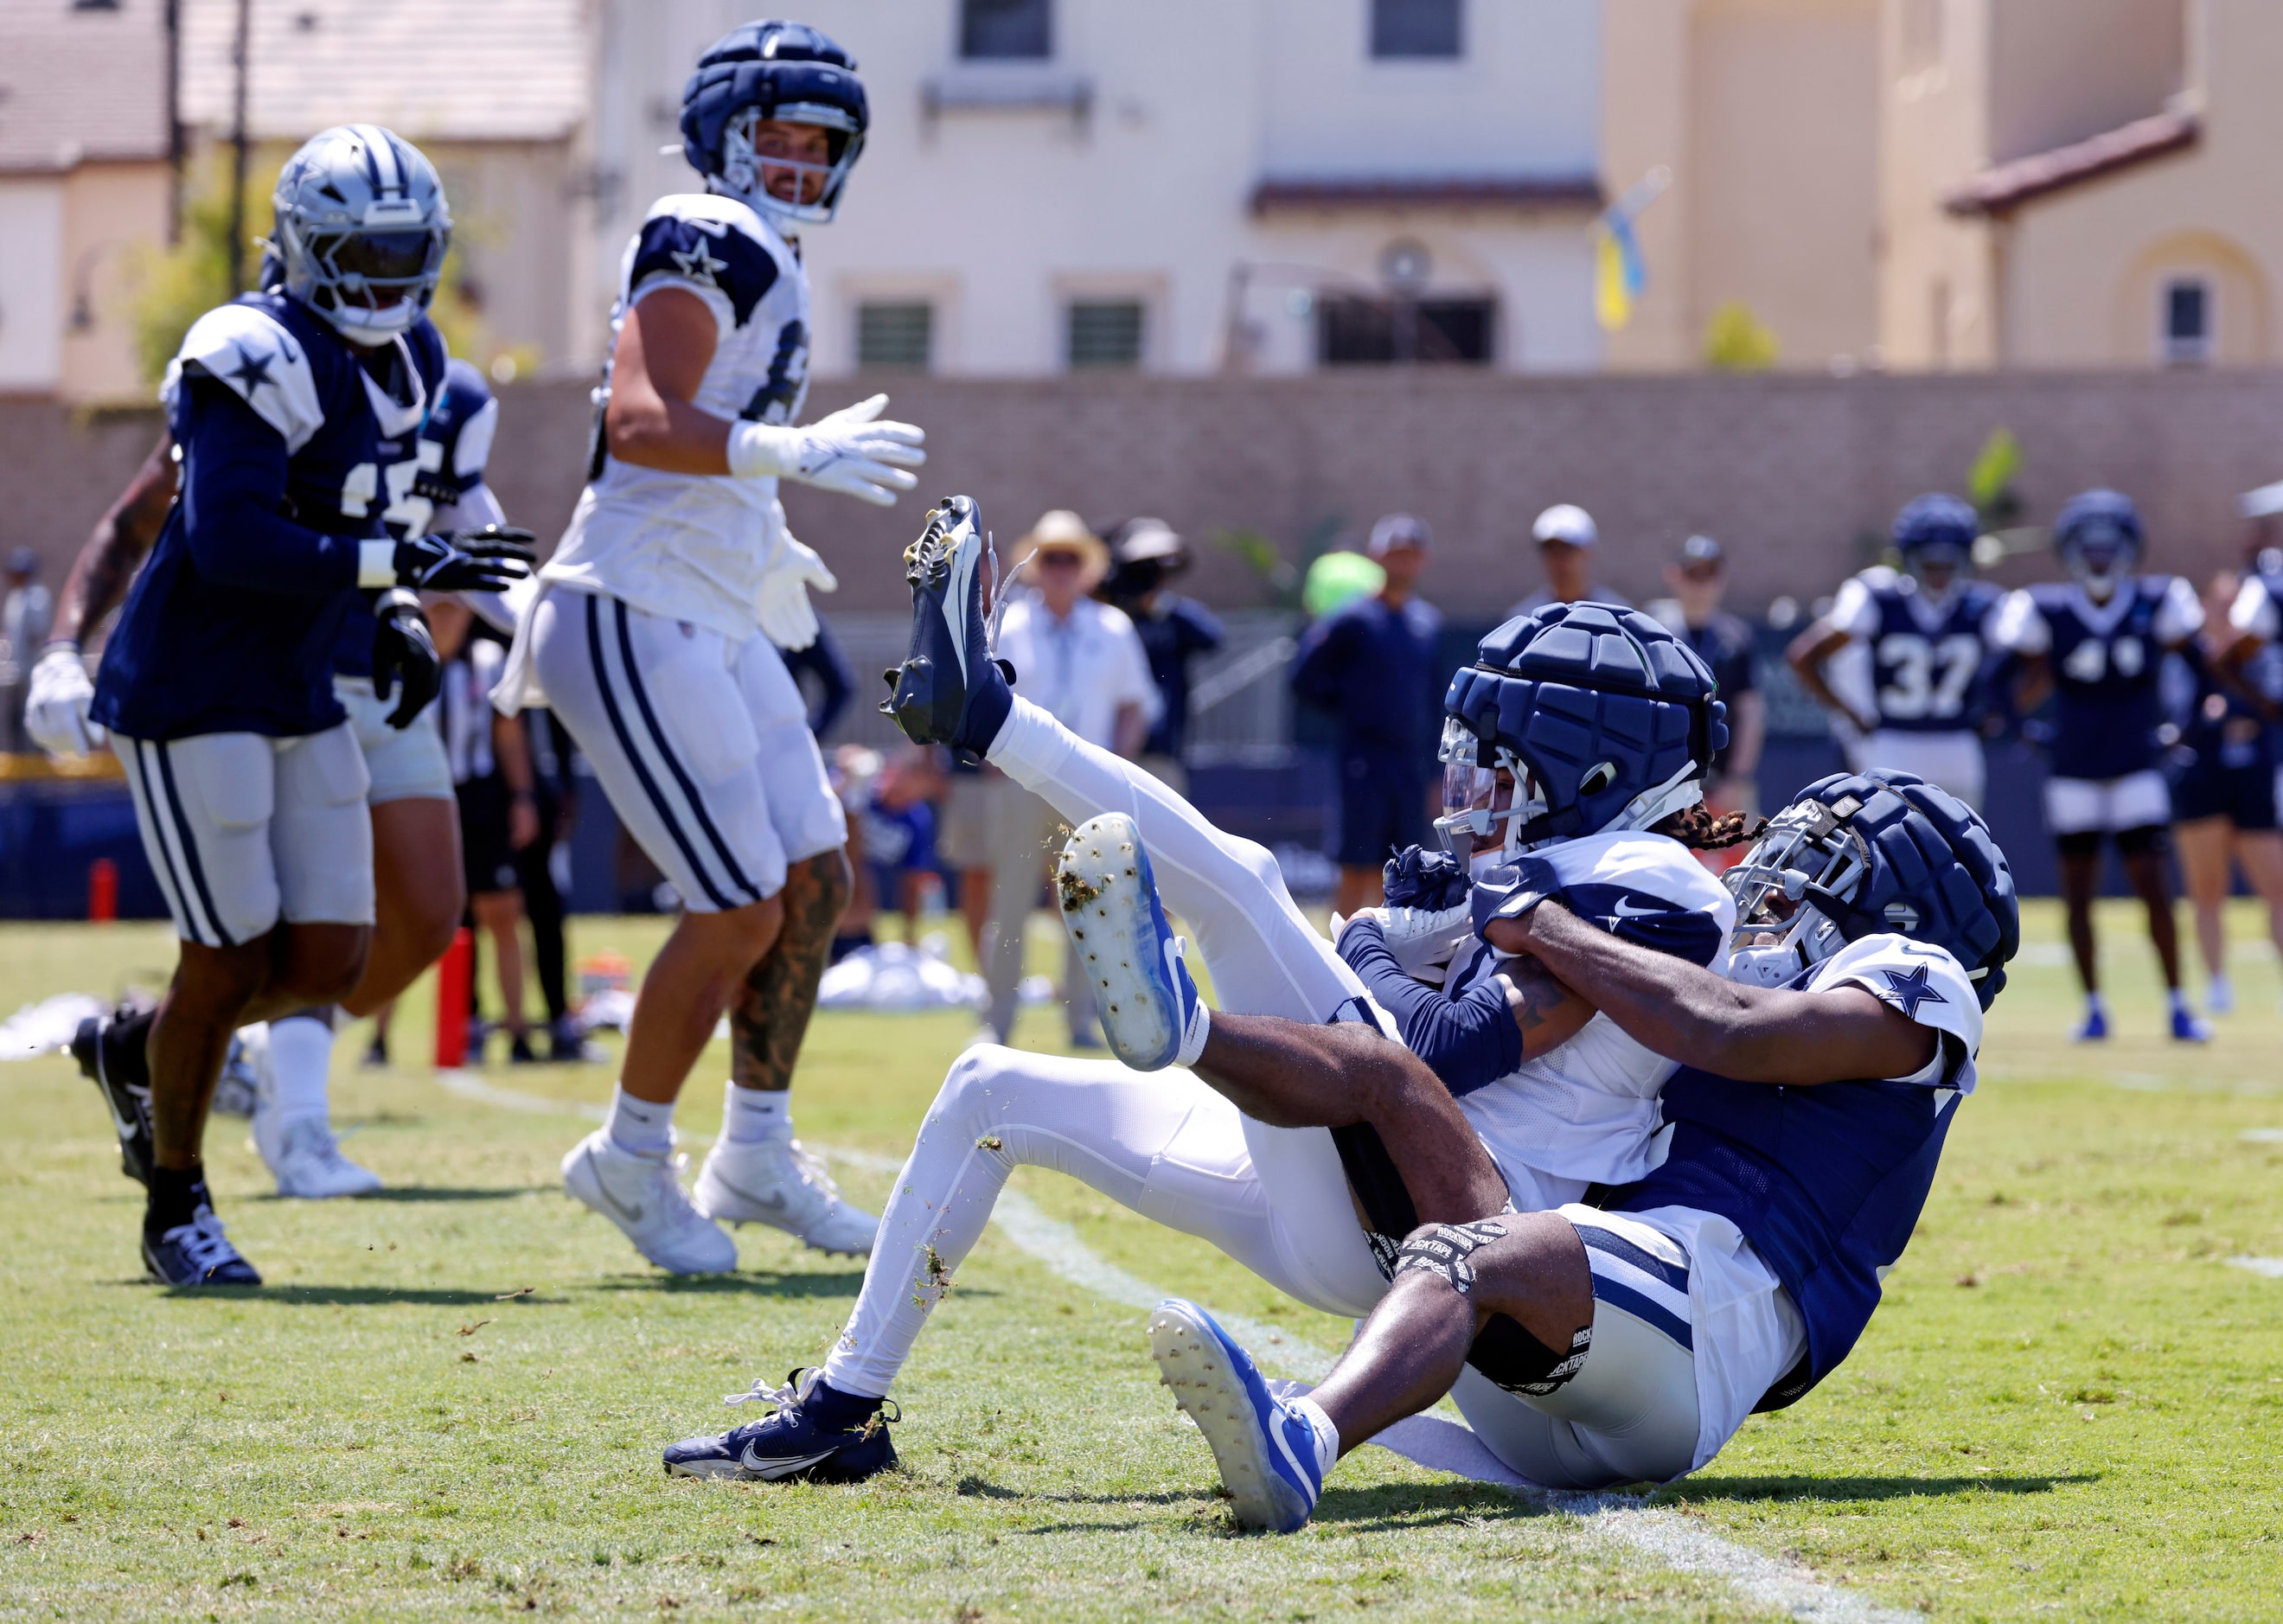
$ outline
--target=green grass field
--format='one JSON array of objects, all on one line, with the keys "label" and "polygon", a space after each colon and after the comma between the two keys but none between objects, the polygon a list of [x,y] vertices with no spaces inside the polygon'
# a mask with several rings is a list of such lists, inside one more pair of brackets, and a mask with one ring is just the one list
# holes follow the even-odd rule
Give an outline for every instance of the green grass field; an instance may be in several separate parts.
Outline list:
[{"label": "green grass field", "polygon": [[[736,1277],[671,1282],[556,1188],[556,1162],[610,1086],[607,1067],[494,1069],[485,1081],[564,1107],[514,1110],[448,1091],[423,1068],[356,1070],[357,1035],[342,1044],[335,1114],[392,1188],[383,1198],[327,1205],[277,1202],[237,1120],[220,1120],[208,1148],[223,1216],[270,1284],[256,1292],[172,1297],[140,1282],[133,1234],[139,1211],[94,1092],[59,1058],[0,1066],[10,1131],[1,1144],[0,1616],[19,1617],[775,1616],[934,1620],[1329,1617],[1713,1619],[1772,1616],[1768,1599],[1610,1534],[1618,1523],[1430,1473],[1375,1448],[1342,1464],[1310,1529],[1286,1540],[1233,1535],[1204,1446],[1157,1386],[1138,1311],[1073,1285],[994,1229],[965,1267],[900,1386],[902,1471],[862,1486],[769,1487],[667,1481],[657,1464],[666,1441],[731,1423],[720,1396],[821,1356],[859,1285],[859,1270],[749,1229]],[[1804,1569],[1824,1617],[2274,1618],[2283,1606],[2283,1283],[2228,1260],[2283,1257],[2283,1033],[2276,964],[2242,914],[2238,1013],[2208,1050],[2170,1045],[2131,916],[2105,917],[2119,1038],[2098,1053],[2066,1042],[2075,998],[2053,910],[2041,905],[1921,1231],[1854,1359],[1796,1409],[1754,1420],[1707,1471],[1652,1498],[1682,1526]],[[796,1105],[808,1143],[898,1157],[968,1026],[960,1018],[822,1016],[813,1031]],[[1118,1269],[1332,1348],[1346,1327],[1275,1297],[1197,1243],[1152,1228],[1065,1182],[1023,1172],[1013,1185]],[[0,1011],[48,993],[156,980],[172,956],[163,928],[0,930]],[[648,957],[657,922],[579,921],[574,947]],[[684,1130],[713,1128],[723,1068],[717,1052],[691,1087]],[[843,1164],[843,1186],[877,1206],[886,1178]],[[403,1010],[404,1039],[428,1030],[423,988]]]}]

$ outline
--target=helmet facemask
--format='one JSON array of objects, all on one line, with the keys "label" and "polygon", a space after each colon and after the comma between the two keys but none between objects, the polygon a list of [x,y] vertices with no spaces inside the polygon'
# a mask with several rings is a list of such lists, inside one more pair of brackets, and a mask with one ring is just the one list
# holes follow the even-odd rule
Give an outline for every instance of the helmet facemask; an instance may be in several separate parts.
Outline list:
[{"label": "helmet facemask", "polygon": [[2069,573],[2096,602],[2106,602],[2137,567],[2140,551],[2140,539],[2127,527],[2106,517],[2094,517],[2075,527],[2059,547]]},{"label": "helmet facemask", "polygon": [[1470,728],[1458,717],[1447,717],[1438,753],[1443,763],[1443,809],[1434,824],[1442,847],[1477,870],[1510,862],[1526,849],[1520,838],[1523,826],[1547,813],[1547,805],[1529,770],[1501,747],[1495,750],[1496,767],[1480,766],[1482,746]]},{"label": "helmet facemask", "polygon": [[1858,836],[1822,801],[1805,800],[1787,808],[1772,819],[1740,862],[1722,877],[1736,904],[1737,922],[1731,938],[1730,979],[1757,985],[1778,986],[1837,953],[1849,941],[1839,917],[1870,874],[1869,856]]},{"label": "helmet facemask", "polygon": [[1931,601],[1941,602],[1955,586],[1972,576],[1974,568],[1971,549],[1944,542],[1931,542],[1904,550],[1903,567]]},{"label": "helmet facemask", "polygon": [[[721,173],[707,176],[710,190],[735,198],[781,224],[828,223],[834,218],[845,180],[862,146],[862,132],[847,112],[822,103],[790,103],[768,109],[754,105],[731,116],[723,132]],[[825,164],[757,152],[754,137],[757,127],[765,121],[814,125],[827,130],[829,160]],[[781,198],[769,189],[770,177],[789,173],[794,177],[793,199]]]}]

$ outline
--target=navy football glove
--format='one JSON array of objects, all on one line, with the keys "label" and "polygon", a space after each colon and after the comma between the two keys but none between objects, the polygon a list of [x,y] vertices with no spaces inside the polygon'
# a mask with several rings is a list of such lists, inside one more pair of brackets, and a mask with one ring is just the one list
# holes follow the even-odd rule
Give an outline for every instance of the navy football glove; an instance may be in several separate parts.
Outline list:
[{"label": "navy football glove", "polygon": [[1384,904],[1391,908],[1409,908],[1440,913],[1466,902],[1470,884],[1467,866],[1453,853],[1412,846],[1387,862],[1383,871]]},{"label": "navy football glove", "polygon": [[429,591],[499,591],[530,574],[536,558],[534,535],[523,529],[488,524],[481,528],[408,538],[395,543],[393,562],[398,585]]},{"label": "navy football glove", "polygon": [[402,588],[382,593],[374,606],[377,624],[373,652],[373,683],[376,698],[386,702],[401,681],[403,691],[400,701],[386,721],[398,730],[409,726],[440,691],[441,662],[417,597]]}]

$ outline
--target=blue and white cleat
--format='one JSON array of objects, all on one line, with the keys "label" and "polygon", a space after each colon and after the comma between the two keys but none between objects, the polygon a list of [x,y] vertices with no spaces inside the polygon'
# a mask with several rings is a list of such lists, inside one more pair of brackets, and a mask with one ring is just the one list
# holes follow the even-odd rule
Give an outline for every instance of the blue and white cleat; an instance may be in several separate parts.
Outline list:
[{"label": "blue and white cleat", "polygon": [[823,1383],[820,1370],[791,1370],[782,1388],[769,1389],[759,1379],[748,1394],[729,1395],[724,1401],[734,1404],[757,1401],[775,1405],[775,1414],[717,1436],[691,1438],[668,1447],[664,1455],[664,1470],[671,1476],[773,1481],[796,1480],[846,1483],[868,1478],[895,1465],[898,1458],[888,1433],[892,1401],[840,1394]]},{"label": "blue and white cleat", "polygon": [[176,1288],[261,1285],[261,1277],[229,1240],[211,1206],[200,1201],[191,1222],[154,1235],[146,1230],[142,1241],[142,1254],[148,1277],[156,1284]]},{"label": "blue and white cleat", "polygon": [[2174,1004],[2170,1012],[2170,1036],[2177,1042],[2202,1043],[2211,1042],[2212,1033],[2209,1026],[2184,1003]]},{"label": "blue and white cleat", "polygon": [[1322,1493],[1314,1430],[1306,1418],[1270,1392],[1251,1358],[1202,1308],[1183,1300],[1166,1300],[1153,1312],[1148,1327],[1153,1355],[1182,1411],[1195,1422],[1211,1447],[1240,1525],[1288,1534],[1305,1526]]},{"label": "blue and white cleat", "polygon": [[1158,897],[1147,853],[1134,818],[1113,811],[1088,819],[1066,841],[1054,874],[1057,898],[1083,970],[1095,982],[1095,1001],[1105,1039],[1119,1061],[1140,1071],[1159,1070],[1201,1049],[1210,1014],[1185,964],[1185,941],[1171,933]]},{"label": "blue and white cleat", "polygon": [[2109,1036],[2105,1008],[2096,1005],[2088,1009],[2084,1020],[2072,1034],[2072,1041],[2078,1042],[2102,1042]]},{"label": "blue and white cleat", "polygon": [[944,744],[983,757],[1012,709],[1011,669],[993,658],[984,603],[996,561],[980,522],[979,509],[971,497],[954,495],[931,511],[921,536],[906,550],[907,578],[915,604],[913,628],[906,661],[886,675],[892,694],[880,707],[915,744]]}]

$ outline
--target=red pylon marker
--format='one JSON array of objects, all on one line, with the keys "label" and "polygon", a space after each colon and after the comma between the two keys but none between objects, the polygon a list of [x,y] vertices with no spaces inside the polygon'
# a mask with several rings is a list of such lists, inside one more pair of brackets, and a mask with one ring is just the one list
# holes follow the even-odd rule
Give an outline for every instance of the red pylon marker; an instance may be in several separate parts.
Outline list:
[{"label": "red pylon marker", "polygon": [[118,871],[114,862],[108,858],[97,858],[90,863],[88,880],[88,919],[93,923],[109,923],[116,920],[118,903]]},{"label": "red pylon marker", "polygon": [[464,926],[456,931],[450,944],[437,964],[434,1062],[438,1070],[455,1070],[463,1066],[466,1058],[473,952],[471,931]]}]

